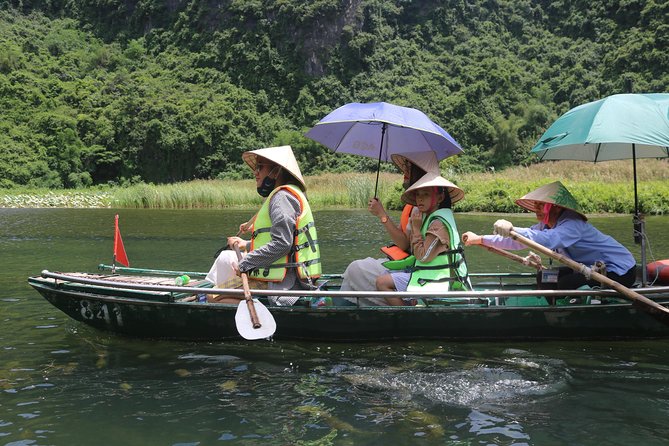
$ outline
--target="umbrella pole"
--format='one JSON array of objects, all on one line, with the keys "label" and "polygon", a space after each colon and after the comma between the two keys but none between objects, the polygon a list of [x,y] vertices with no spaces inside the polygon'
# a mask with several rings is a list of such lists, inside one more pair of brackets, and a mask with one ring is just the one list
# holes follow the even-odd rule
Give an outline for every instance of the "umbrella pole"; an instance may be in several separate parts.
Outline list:
[{"label": "umbrella pole", "polygon": [[633,170],[634,188],[634,205],[635,215],[639,214],[638,200],[637,181],[636,157],[635,145],[633,142],[632,147]]},{"label": "umbrella pole", "polygon": [[634,242],[641,245],[641,257],[642,279],[642,285],[644,288],[647,284],[646,250],[645,231],[645,224],[639,210],[638,199],[637,177],[636,160],[636,148],[633,142],[632,147],[633,173],[634,185],[634,215],[633,219],[634,235]]},{"label": "umbrella pole", "polygon": [[387,127],[387,123],[384,122],[382,126],[382,130],[381,141],[380,145],[378,161],[377,166],[377,170],[376,181],[375,185],[374,198],[378,198],[377,195],[379,178],[380,170],[380,166],[382,154],[384,138],[386,131]]},{"label": "umbrella pole", "polygon": [[641,252],[642,274],[642,287],[646,287],[648,280],[646,253],[645,227],[645,223],[640,215],[639,218],[639,223],[641,235]]}]

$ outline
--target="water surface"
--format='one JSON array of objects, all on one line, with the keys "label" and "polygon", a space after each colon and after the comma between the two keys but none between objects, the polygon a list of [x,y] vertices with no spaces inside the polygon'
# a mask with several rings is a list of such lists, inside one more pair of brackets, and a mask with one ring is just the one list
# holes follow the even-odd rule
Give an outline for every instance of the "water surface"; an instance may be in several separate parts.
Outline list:
[{"label": "water surface", "polygon": [[[222,444],[460,445],[483,444],[514,445],[665,445],[669,436],[669,341],[504,343],[405,342],[373,344],[270,342],[191,343],[127,338],[100,332],[68,319],[27,286],[26,278],[44,269],[56,271],[87,271],[111,260],[114,209],[0,209],[0,445],[199,445]],[[233,234],[252,211],[217,211],[121,210],[121,230],[132,266],[206,271],[227,234]],[[319,211],[316,216],[327,272],[341,272],[351,259],[378,254],[378,248],[386,239],[377,220],[363,211]],[[631,217],[592,217],[593,224],[620,240],[639,257],[638,246],[632,244]],[[467,248],[471,270],[522,271],[523,267],[476,248]],[[651,248],[655,258],[669,258],[669,240],[661,231],[669,222],[667,217],[648,218]],[[457,215],[460,229],[488,232],[497,216]],[[508,218],[519,226],[532,220],[515,215]]]}]

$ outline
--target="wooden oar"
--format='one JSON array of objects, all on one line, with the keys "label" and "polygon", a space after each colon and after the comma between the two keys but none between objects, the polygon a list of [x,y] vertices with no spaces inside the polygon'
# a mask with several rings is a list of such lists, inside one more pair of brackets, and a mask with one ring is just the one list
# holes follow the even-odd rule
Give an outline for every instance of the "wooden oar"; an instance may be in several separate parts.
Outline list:
[{"label": "wooden oar", "polygon": [[[658,320],[666,325],[669,325],[669,309],[653,301],[598,272],[590,270],[590,276],[598,282],[615,290],[622,295],[630,300],[640,308],[653,316]],[[586,266],[552,250],[523,236],[512,230],[511,229],[510,234],[512,238],[529,247],[568,266],[577,272],[586,271],[590,269]]]},{"label": "wooden oar", "polygon": [[[246,273],[241,273],[241,275],[244,293],[244,299],[245,299],[253,326],[253,328],[260,328],[261,324],[258,318],[250,291],[250,289],[248,281],[248,277]],[[234,244],[233,247],[237,255],[238,261],[242,260],[241,252],[240,252],[238,244]]]},{"label": "wooden oar", "polygon": [[[276,329],[276,323],[273,317],[267,308],[260,302],[252,298],[248,280],[248,275],[245,273],[241,273],[244,295],[244,300],[239,303],[235,319],[238,332],[246,339],[253,340],[267,338],[273,335]],[[237,255],[238,261],[242,261],[242,256],[238,244],[234,244],[233,247]],[[241,309],[245,305],[247,309]],[[258,311],[256,313],[256,304]]]},{"label": "wooden oar", "polygon": [[[491,252],[492,252],[522,264],[528,266],[532,267],[538,270],[547,269],[544,265],[533,260],[525,258],[500,248],[495,247],[486,245],[481,242],[481,244],[476,245],[484,248]],[[466,242],[468,238],[465,233],[463,236],[463,242]]]},{"label": "wooden oar", "polygon": [[478,245],[482,247],[489,251],[497,254],[527,266],[540,270],[547,269],[545,266],[531,259],[527,259],[523,257],[505,250],[483,244]]}]

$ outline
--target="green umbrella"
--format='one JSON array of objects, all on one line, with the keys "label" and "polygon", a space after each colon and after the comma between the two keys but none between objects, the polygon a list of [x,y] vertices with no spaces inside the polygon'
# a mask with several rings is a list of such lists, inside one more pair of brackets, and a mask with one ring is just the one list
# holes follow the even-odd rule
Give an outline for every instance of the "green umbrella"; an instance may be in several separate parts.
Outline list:
[{"label": "green umbrella", "polygon": [[[641,243],[642,262],[645,266],[645,238],[643,222],[639,212],[637,186],[636,159],[669,157],[669,92],[655,94],[620,94],[611,96],[573,108],[557,119],[543,135],[531,151],[539,156],[539,160],[579,160],[596,162],[609,160],[632,159],[634,176],[634,208],[635,240]],[[646,271],[643,267],[643,285],[646,285]]]}]

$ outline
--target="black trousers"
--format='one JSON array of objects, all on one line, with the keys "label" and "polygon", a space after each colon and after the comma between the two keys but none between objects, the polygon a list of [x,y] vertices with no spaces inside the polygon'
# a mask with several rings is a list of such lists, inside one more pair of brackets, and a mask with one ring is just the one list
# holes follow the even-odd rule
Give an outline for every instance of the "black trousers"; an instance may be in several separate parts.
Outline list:
[{"label": "black trousers", "polygon": [[[541,270],[537,275],[537,281],[540,289],[559,289],[564,290],[573,289],[577,289],[584,285],[593,287],[602,285],[594,279],[588,280],[583,274],[579,273],[568,267],[560,267],[558,270],[558,279],[557,283],[541,283]],[[627,287],[631,287],[635,283],[637,266],[635,265],[622,276],[612,272],[607,272],[607,277]]]}]

